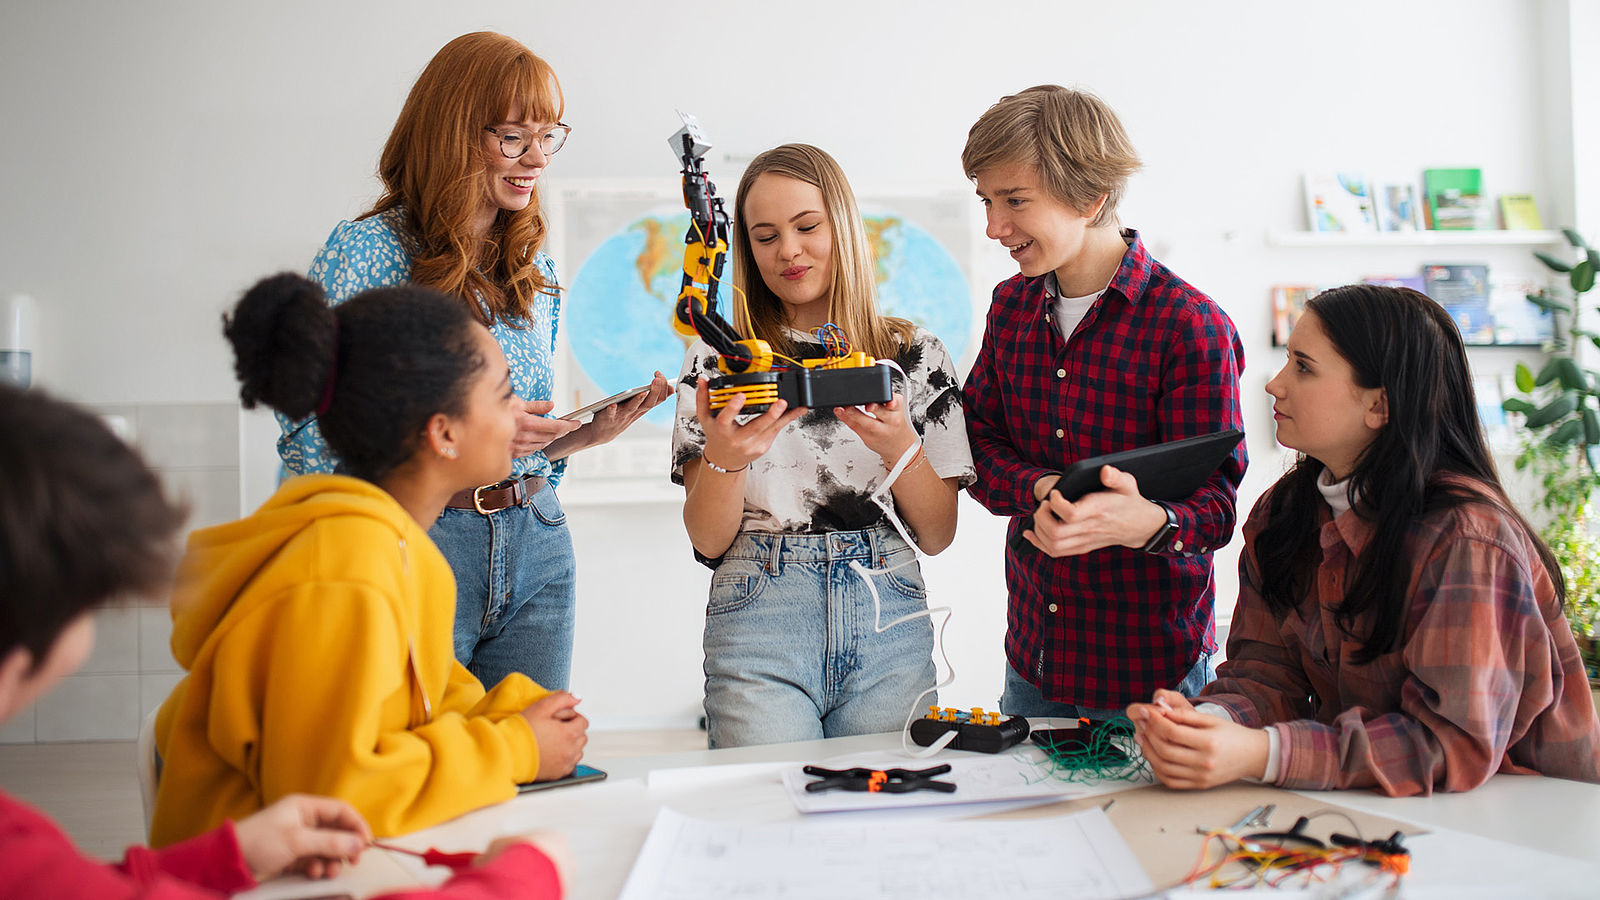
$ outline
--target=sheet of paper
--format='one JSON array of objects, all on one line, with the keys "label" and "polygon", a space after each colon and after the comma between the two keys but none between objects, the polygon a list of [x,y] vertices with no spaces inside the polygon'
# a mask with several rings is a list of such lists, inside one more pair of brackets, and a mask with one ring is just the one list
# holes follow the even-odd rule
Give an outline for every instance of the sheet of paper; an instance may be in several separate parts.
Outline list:
[{"label": "sheet of paper", "polygon": [[814,793],[806,791],[806,785],[818,779],[803,772],[803,767],[795,766],[782,770],[784,787],[797,810],[804,813],[851,811],[1034,799],[1064,799],[1085,795],[1087,787],[1051,777],[1031,752],[993,754],[942,754],[930,760],[908,760],[900,756],[884,754],[849,757],[847,762],[832,761],[825,767],[833,769],[864,767],[872,769],[903,768],[914,771],[941,764],[951,765],[951,771],[935,779],[957,785],[957,790],[951,793],[922,789],[906,793],[856,792],[837,789]]},{"label": "sheet of paper", "polygon": [[622,893],[620,900],[703,900],[708,897],[736,897],[747,900],[805,897],[922,899],[951,895],[952,879],[972,878],[972,895],[1005,897],[1009,900],[1118,898],[1147,892],[1152,887],[1131,852],[1105,816],[1097,810],[1050,819],[1015,822],[944,821],[885,828],[849,824],[850,818],[752,825],[696,820],[664,808],[657,818]]}]

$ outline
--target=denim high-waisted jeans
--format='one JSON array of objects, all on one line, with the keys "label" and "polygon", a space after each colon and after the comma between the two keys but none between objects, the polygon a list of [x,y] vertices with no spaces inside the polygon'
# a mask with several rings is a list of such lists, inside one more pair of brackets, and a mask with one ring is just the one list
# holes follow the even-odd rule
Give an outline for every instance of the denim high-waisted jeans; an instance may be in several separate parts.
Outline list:
[{"label": "denim high-waisted jeans", "polygon": [[[875,634],[873,601],[869,589],[849,564],[854,560],[871,569],[911,563],[888,574],[872,575],[882,603],[878,621],[884,624],[926,607],[926,589],[912,549],[889,526],[814,535],[740,533],[712,578],[704,636],[707,723],[712,748],[896,731],[902,727],[920,693],[934,687],[933,629],[926,615]],[[924,703],[938,702],[931,692]]]},{"label": "denim high-waisted jeans", "polygon": [[458,591],[454,633],[455,657],[489,689],[511,672],[522,672],[547,689],[566,689],[569,680],[574,626],[576,564],[565,514],[553,488],[547,483],[523,504],[483,515],[473,510],[446,508],[429,533],[454,571]]}]

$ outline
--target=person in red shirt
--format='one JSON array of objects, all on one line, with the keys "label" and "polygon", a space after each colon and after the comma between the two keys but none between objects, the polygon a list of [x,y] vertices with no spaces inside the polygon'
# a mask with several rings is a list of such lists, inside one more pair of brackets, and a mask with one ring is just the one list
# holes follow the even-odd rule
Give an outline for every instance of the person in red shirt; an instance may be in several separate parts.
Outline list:
[{"label": "person in red shirt", "polygon": [[970,130],[961,161],[986,209],[987,235],[1007,248],[1021,271],[995,288],[983,341],[962,396],[978,479],[968,490],[992,513],[1011,517],[1005,569],[1009,598],[1005,645],[1008,667],[1001,709],[1008,714],[1108,719],[1162,687],[1193,695],[1208,679],[1215,642],[1211,553],[1229,541],[1235,522],[1235,495],[1247,463],[1244,444],[1189,498],[1158,503],[1144,497],[1134,477],[1107,466],[1101,472],[1104,488],[1071,503],[1050,492],[1063,468],[1092,456],[1243,427],[1238,382],[1245,361],[1232,321],[1214,302],[1151,257],[1136,231],[1120,228],[1115,211],[1138,158],[1115,113],[1094,95],[1050,85],[1003,97]]},{"label": "person in red shirt", "polygon": [[1206,788],[1244,778],[1300,789],[1371,788],[1395,796],[1473,789],[1498,771],[1600,782],[1600,730],[1576,644],[1563,612],[1565,589],[1558,561],[1506,496],[1482,433],[1467,354],[1456,325],[1439,304],[1414,290],[1350,284],[1309,300],[1288,341],[1288,361],[1268,383],[1279,442],[1300,452],[1294,466],[1258,501],[1245,524],[1239,599],[1229,636],[1227,660],[1195,703],[1167,690],[1129,708],[1139,744],[1156,775],[1171,788]]},{"label": "person in red shirt", "polygon": [[[38,392],[0,386],[0,466],[8,485],[0,494],[0,725],[17,715],[86,661],[93,644],[92,610],[115,598],[161,590],[170,578],[183,511],[168,502],[154,473],[94,415]],[[122,862],[110,866],[84,857],[47,817],[0,791],[0,900],[51,898],[185,900],[226,896],[287,872],[332,878],[371,843],[370,830],[355,810],[339,800],[299,795],[287,796],[256,813],[160,851],[131,847]],[[474,868],[457,875],[439,889],[388,894],[384,900],[554,899],[561,895],[565,852],[558,835],[538,834],[495,841]]]}]

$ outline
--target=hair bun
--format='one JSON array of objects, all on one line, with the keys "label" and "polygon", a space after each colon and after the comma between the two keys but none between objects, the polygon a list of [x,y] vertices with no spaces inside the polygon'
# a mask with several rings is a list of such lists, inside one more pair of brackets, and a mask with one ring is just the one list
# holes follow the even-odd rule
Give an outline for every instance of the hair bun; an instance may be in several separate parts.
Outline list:
[{"label": "hair bun", "polygon": [[287,272],[264,278],[246,291],[231,313],[223,316],[223,332],[233,347],[242,404],[247,409],[262,403],[296,421],[310,415],[317,407],[334,360],[337,331],[335,315],[319,285],[300,275]]}]

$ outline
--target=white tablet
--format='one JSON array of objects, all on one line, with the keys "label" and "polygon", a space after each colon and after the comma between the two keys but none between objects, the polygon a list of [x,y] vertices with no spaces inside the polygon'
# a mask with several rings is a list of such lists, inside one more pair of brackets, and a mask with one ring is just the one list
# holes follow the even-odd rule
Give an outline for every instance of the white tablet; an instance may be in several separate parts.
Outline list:
[{"label": "white tablet", "polygon": [[609,405],[633,398],[650,390],[650,383],[642,386],[631,388],[615,394],[560,416],[561,419],[576,420],[586,418],[590,416]]}]

